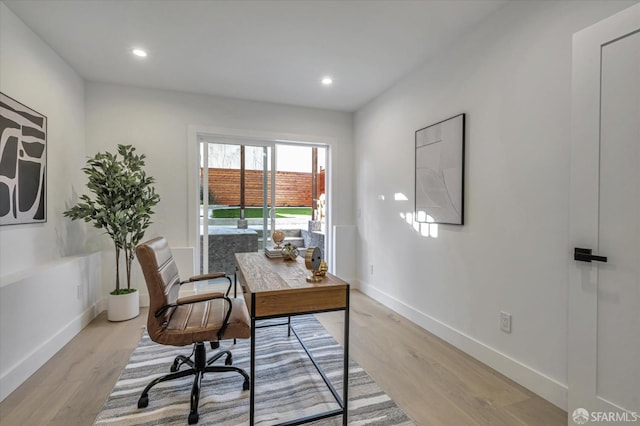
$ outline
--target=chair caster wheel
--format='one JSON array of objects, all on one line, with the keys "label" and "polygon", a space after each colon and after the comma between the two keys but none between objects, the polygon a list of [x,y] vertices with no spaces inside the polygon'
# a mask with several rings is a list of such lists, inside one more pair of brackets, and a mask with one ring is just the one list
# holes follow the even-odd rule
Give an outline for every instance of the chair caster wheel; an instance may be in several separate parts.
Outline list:
[{"label": "chair caster wheel", "polygon": [[199,420],[199,415],[196,411],[196,413],[190,413],[188,417],[188,424],[197,424]]},{"label": "chair caster wheel", "polygon": [[230,354],[226,357],[225,361],[225,365],[229,366],[232,365],[233,360],[232,359],[232,355]]},{"label": "chair caster wheel", "polygon": [[246,378],[243,384],[243,391],[246,391],[250,389],[250,384],[249,380],[246,380]]},{"label": "chair caster wheel", "polygon": [[138,408],[146,408],[148,405],[149,401],[148,396],[141,396],[138,402]]}]

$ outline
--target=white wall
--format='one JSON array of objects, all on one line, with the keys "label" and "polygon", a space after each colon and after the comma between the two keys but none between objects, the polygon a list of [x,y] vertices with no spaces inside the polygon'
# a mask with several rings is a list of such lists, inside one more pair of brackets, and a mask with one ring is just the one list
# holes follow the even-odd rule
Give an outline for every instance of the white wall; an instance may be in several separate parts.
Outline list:
[{"label": "white wall", "polygon": [[[482,24],[355,114],[355,143],[359,273],[362,289],[372,296],[560,406],[566,408],[567,285],[571,251],[568,245],[568,205],[571,77],[571,34],[636,2],[629,1],[551,2],[519,1],[506,5]],[[439,225],[437,238],[420,236],[400,215],[414,210],[414,131],[462,112],[467,113],[465,199],[465,226]],[[512,334],[499,331],[499,311],[512,313]],[[395,192],[405,193],[409,201],[393,201]]]},{"label": "white wall", "polygon": [[[72,201],[72,188],[81,187],[83,180],[80,169],[84,163],[84,82],[65,62],[15,16],[4,4],[0,2],[0,91],[48,117],[47,152],[47,223],[0,226],[0,296],[2,304],[0,327],[0,399],[2,399],[69,340],[80,328],[93,318],[98,285],[96,277],[101,265],[88,255],[84,242],[84,225],[65,220],[61,214]],[[38,319],[32,318],[35,311]]]},{"label": "white wall", "polygon": [[[352,114],[348,113],[239,100],[171,91],[147,89],[91,82],[86,84],[86,106],[87,152],[91,155],[95,152],[114,149],[118,143],[134,144],[138,151],[147,154],[147,172],[156,178],[156,188],[161,197],[161,203],[155,208],[154,223],[147,232],[146,238],[161,234],[167,237],[172,247],[187,247],[193,239],[189,227],[189,179],[194,179],[189,173],[189,126],[199,128],[234,129],[240,134],[288,134],[305,135],[332,141],[331,146],[334,174],[332,207],[333,225],[349,225],[354,223]],[[108,289],[112,287],[111,254],[104,261],[104,281]],[[135,285],[145,294],[146,288],[139,272],[135,275]]]},{"label": "white wall", "polygon": [[47,154],[48,158],[47,183],[48,198],[47,222],[39,225],[13,225],[0,227],[1,273],[4,276],[55,260],[69,254],[77,254],[81,249],[75,239],[70,240],[66,221],[61,215],[71,201],[72,187],[81,185],[83,178],[79,168],[84,162],[84,82],[68,65],[4,5],[0,3],[1,34],[0,43],[0,88],[2,92],[48,117]]}]

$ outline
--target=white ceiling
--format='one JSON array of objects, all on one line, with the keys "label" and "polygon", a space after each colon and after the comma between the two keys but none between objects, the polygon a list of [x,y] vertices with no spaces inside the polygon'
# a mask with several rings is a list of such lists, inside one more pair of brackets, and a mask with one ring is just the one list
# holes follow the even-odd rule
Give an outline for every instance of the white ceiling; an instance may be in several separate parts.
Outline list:
[{"label": "white ceiling", "polygon": [[[4,0],[5,4],[56,51],[86,80],[176,90],[237,98],[348,111],[354,111],[382,92],[509,0],[225,0]],[[129,53],[133,47],[146,48],[150,55],[144,59],[136,58]],[[331,87],[323,87],[319,82],[324,75],[331,75],[335,81]]]}]

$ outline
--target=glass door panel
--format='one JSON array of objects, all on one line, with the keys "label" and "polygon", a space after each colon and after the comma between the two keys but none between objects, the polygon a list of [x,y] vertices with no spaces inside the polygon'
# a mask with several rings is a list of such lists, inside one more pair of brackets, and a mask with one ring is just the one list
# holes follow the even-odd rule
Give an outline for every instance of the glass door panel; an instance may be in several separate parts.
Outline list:
[{"label": "glass door panel", "polygon": [[306,247],[315,246],[320,248],[324,258],[325,254],[326,208],[326,187],[325,183],[326,165],[326,148],[305,144],[276,144],[275,148],[276,156],[276,204],[275,227],[285,233],[286,241],[296,245],[304,256]]},{"label": "glass door panel", "polygon": [[[235,270],[234,253],[263,250],[266,235],[270,235],[269,210],[271,195],[269,182],[271,166],[269,162],[271,146],[257,146],[203,141],[200,145],[200,234],[201,272],[224,272],[231,275]],[[208,197],[202,197],[206,193]]]}]

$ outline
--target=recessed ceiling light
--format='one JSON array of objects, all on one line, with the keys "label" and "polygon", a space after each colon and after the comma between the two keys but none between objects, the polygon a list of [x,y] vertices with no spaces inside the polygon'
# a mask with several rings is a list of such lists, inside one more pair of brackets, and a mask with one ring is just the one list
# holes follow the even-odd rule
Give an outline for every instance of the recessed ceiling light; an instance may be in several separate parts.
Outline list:
[{"label": "recessed ceiling light", "polygon": [[333,81],[331,77],[325,76],[327,77],[323,77],[321,81],[323,85],[327,86],[332,85]]},{"label": "recessed ceiling light", "polygon": [[147,52],[145,50],[137,48],[134,48],[132,51],[133,54],[139,57],[145,57],[147,56]]}]

